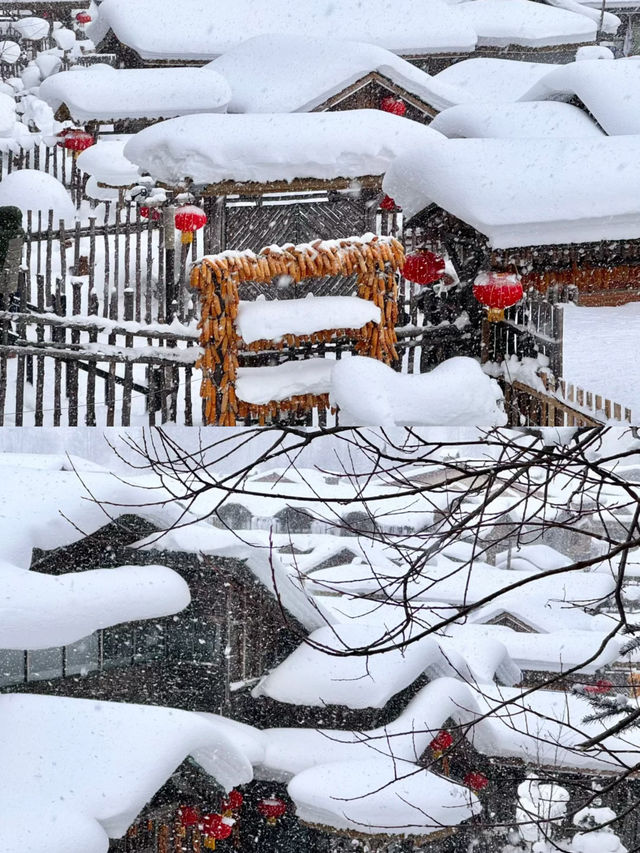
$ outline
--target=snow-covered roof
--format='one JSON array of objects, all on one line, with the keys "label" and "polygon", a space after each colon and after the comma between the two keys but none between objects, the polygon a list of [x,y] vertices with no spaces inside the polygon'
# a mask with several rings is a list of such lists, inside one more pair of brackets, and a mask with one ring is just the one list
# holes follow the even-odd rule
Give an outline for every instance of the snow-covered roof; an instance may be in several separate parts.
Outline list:
[{"label": "snow-covered roof", "polygon": [[144,129],[134,136],[125,147],[125,156],[154,178],[175,185],[188,178],[197,184],[213,184],[226,181],[249,182],[288,181],[309,178],[325,180],[383,174],[393,159],[410,148],[440,135],[419,123],[377,110],[358,110],[354,117],[354,112],[241,115],[198,115],[169,120]]},{"label": "snow-covered roof", "polygon": [[299,36],[312,36],[327,39],[348,35],[405,55],[447,52],[467,52],[475,48],[476,30],[451,6],[441,0],[428,0],[418,6],[411,0],[397,0],[390,15],[387,0],[373,0],[365,5],[355,0],[344,0],[333,6],[319,6],[311,0],[303,0],[292,7],[288,0],[227,0],[212,7],[197,0],[184,0],[177,15],[171,0],[137,0],[134,12],[128,0],[104,0],[100,7],[98,23],[87,28],[88,35],[95,40],[110,28],[120,41],[146,60],[210,60],[254,36],[271,33],[285,34],[294,39]]},{"label": "snow-covered roof", "polygon": [[541,78],[558,66],[541,62],[534,62],[486,57],[472,57],[450,65],[434,76],[434,80],[445,84],[466,95],[465,101],[491,102],[489,101],[505,102],[516,101],[524,94]]},{"label": "snow-covered roof", "polygon": [[443,111],[432,120],[430,127],[450,138],[534,138],[538,137],[583,138],[602,136],[603,132],[593,120],[582,110],[570,104],[552,101],[534,101],[503,104],[489,103],[459,104]]},{"label": "snow-covered roof", "polygon": [[[5,853],[15,853],[40,847],[45,839],[49,853],[107,853],[108,838],[121,838],[139,813],[187,756],[191,755],[226,789],[252,780],[252,766],[233,735],[231,720],[219,726],[214,715],[203,716],[179,709],[48,696],[11,694],[0,696],[0,764],[7,769],[0,782],[3,817],[0,826],[0,849]],[[25,819],[30,814],[38,819]]]},{"label": "snow-covered roof", "polygon": [[281,34],[258,35],[242,42],[213,61],[208,67],[220,73],[230,84],[232,95],[228,109],[234,113],[310,111],[372,72],[376,72],[438,110],[467,99],[464,93],[440,81],[383,47],[362,42],[307,36],[294,38]]},{"label": "snow-covered roof", "polygon": [[523,101],[540,101],[545,99],[578,98],[608,135],[619,135],[640,134],[640,63],[636,57],[616,60],[587,60],[577,61],[557,68],[538,81],[521,97]]},{"label": "snow-covered roof", "polygon": [[484,234],[493,248],[630,239],[640,238],[640,137],[621,136],[570,140],[551,138],[536,140],[535,146],[527,139],[445,139],[436,136],[410,153],[397,158],[388,170],[383,185],[384,189],[403,209],[408,218],[434,203]]},{"label": "snow-covered roof", "polygon": [[126,158],[123,153],[125,145],[131,137],[127,135],[117,136],[99,139],[97,143],[89,147],[78,156],[76,163],[78,169],[93,178],[100,183],[112,187],[127,187],[139,182],[139,173],[137,167]]},{"label": "snow-covered roof", "polygon": [[[473,681],[492,679],[498,669],[511,685],[520,679],[520,671],[510,660],[502,643],[475,635],[472,649],[460,640],[427,636],[412,642],[403,643],[402,639],[392,640],[382,625],[359,622],[326,626],[315,631],[283,662],[265,676],[252,692],[254,696],[268,696],[279,701],[308,706],[343,705],[350,708],[384,707],[391,697],[411,684],[424,672],[431,678],[447,675]],[[382,654],[357,655],[333,654],[328,651],[346,652],[373,647],[388,649]],[[466,656],[471,649],[470,661]],[[480,663],[479,671],[473,666]],[[406,636],[410,641],[410,631]]]},{"label": "snow-covered roof", "polygon": [[517,45],[535,47],[570,44],[594,41],[597,33],[597,24],[586,16],[527,0],[473,0],[455,5],[456,10],[471,25],[478,35],[478,46],[486,46],[505,47],[509,45]]},{"label": "snow-covered roof", "polygon": [[[613,4],[604,0],[598,3],[598,9],[592,9],[587,6],[580,0],[543,0],[549,5],[572,12],[584,15],[597,24],[599,30],[609,34],[616,34],[621,24],[620,18],[608,11],[602,11],[605,4],[611,6]],[[593,47],[599,50],[607,49],[598,45]]]},{"label": "snow-covered roof", "polygon": [[231,96],[229,85],[223,77],[210,68],[191,68],[115,69],[102,63],[86,68],[80,68],[55,74],[45,80],[39,88],[39,96],[55,110],[65,104],[73,120],[82,123],[94,120],[105,122],[126,119],[164,119],[195,113],[223,112]]}]

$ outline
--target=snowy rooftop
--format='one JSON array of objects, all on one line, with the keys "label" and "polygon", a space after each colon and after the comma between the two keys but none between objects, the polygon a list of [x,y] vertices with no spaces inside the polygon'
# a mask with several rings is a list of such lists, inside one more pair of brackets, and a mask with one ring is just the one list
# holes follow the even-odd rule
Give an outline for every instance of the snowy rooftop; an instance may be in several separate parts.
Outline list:
[{"label": "snowy rooftop", "polygon": [[640,63],[637,58],[614,60],[582,60],[558,67],[538,81],[522,97],[523,101],[539,101],[545,99],[570,99],[576,97],[580,100],[606,133],[613,136],[620,135],[640,134]]},{"label": "snowy rooftop", "polygon": [[495,102],[505,102],[516,101],[532,87],[538,80],[547,75],[555,68],[561,66],[540,62],[532,62],[486,57],[472,57],[450,65],[434,76],[434,80],[466,94],[466,101]]},{"label": "snowy rooftop", "polygon": [[523,0],[488,0],[451,4],[438,0],[429,0],[419,6],[409,0],[396,2],[390,15],[387,0],[375,0],[365,5],[353,0],[343,0],[338,7],[320,8],[310,0],[304,0],[293,8],[284,0],[238,0],[216,4],[215,16],[197,0],[187,0],[178,16],[174,15],[172,6],[152,0],[137,2],[135,15],[126,0],[104,0],[97,23],[88,28],[88,35],[98,42],[110,28],[120,41],[134,50],[145,60],[209,60],[233,48],[242,41],[256,35],[280,33],[293,37],[312,36],[328,39],[345,34],[357,36],[359,41],[379,45],[401,55],[418,55],[447,52],[468,53],[478,44],[500,46],[515,44],[532,47],[589,42],[596,38],[596,23],[584,15]]},{"label": "snowy rooftop", "polygon": [[39,96],[56,111],[62,104],[66,105],[73,120],[82,123],[93,120],[104,122],[126,119],[151,119],[170,118],[182,115],[224,111],[231,95],[228,83],[224,78],[211,69],[205,68],[138,69],[115,69],[107,65],[98,64],[87,68],[80,68],[55,74],[47,78],[39,87]]},{"label": "snowy rooftop", "polygon": [[467,99],[469,95],[435,78],[383,47],[361,42],[305,36],[294,40],[289,36],[278,34],[257,36],[241,43],[215,60],[208,66],[226,78],[232,90],[229,112],[238,113],[309,111],[372,72],[376,72],[438,110]]},{"label": "snowy rooftop", "polygon": [[600,137],[604,133],[593,120],[582,110],[570,104],[552,101],[534,101],[506,104],[484,103],[462,104],[446,109],[434,118],[429,127],[450,138],[534,138],[538,137],[583,138]]},{"label": "snowy rooftop", "polygon": [[[4,734],[0,744],[0,764],[12,771],[3,773],[0,788],[3,816],[0,826],[0,849],[5,853],[19,853],[26,849],[37,849],[45,839],[49,853],[106,853],[109,838],[121,838],[138,814],[187,756],[191,755],[226,789],[252,780],[252,765],[235,738],[231,720],[218,725],[215,715],[201,715],[177,709],[59,697],[15,694],[0,696],[0,728]],[[37,814],[37,821],[24,820],[27,813]]]},{"label": "snowy rooftop", "polygon": [[172,184],[177,184],[188,178],[197,184],[214,184],[226,181],[251,182],[288,181],[307,178],[323,180],[380,175],[386,170],[393,159],[414,146],[440,136],[422,124],[377,110],[357,110],[356,121],[351,111],[330,113],[239,115],[199,115],[169,120],[145,129],[135,135],[125,147],[125,156],[154,178]]},{"label": "snowy rooftop", "polygon": [[538,139],[534,147],[527,139],[445,139],[436,136],[415,150],[396,159],[386,174],[383,186],[410,218],[433,202],[486,236],[491,246],[497,248],[640,238],[640,137],[625,136],[566,140],[555,138]]}]

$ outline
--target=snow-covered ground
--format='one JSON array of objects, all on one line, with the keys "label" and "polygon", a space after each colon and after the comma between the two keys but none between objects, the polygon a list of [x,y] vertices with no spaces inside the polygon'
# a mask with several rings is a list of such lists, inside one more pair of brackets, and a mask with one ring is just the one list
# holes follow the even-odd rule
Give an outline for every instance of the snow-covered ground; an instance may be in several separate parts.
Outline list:
[{"label": "snow-covered ground", "polygon": [[618,307],[579,307],[572,305],[566,306],[564,316],[563,372],[567,381],[631,409],[633,423],[637,423],[640,416],[640,302],[634,302]]}]

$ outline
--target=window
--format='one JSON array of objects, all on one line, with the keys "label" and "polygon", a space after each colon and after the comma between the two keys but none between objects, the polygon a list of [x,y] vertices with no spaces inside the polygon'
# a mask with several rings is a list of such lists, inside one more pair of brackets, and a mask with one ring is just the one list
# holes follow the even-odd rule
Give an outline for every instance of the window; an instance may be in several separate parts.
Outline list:
[{"label": "window", "polygon": [[25,652],[21,650],[0,650],[0,687],[24,682],[26,677]]},{"label": "window", "polygon": [[103,630],[103,667],[106,668],[116,667],[125,664],[131,663],[133,656],[133,633],[131,629],[125,626],[119,626]]},{"label": "window", "polygon": [[62,676],[63,672],[63,655],[61,647],[29,651],[27,654],[27,680],[31,681],[58,678]]},{"label": "window", "polygon": [[134,660],[137,662],[149,662],[165,658],[165,640],[163,627],[157,623],[148,623],[135,628],[135,645]]},{"label": "window", "polygon": [[97,632],[66,647],[65,662],[65,675],[69,675],[78,674],[83,675],[99,668],[99,635]]}]

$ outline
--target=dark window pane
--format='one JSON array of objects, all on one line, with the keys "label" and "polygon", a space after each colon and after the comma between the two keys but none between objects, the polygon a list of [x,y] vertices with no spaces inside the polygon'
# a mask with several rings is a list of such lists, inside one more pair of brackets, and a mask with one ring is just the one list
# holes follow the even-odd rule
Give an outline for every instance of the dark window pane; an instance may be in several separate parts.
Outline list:
[{"label": "dark window pane", "polygon": [[29,681],[56,678],[62,676],[62,647],[29,651],[27,657],[27,677]]},{"label": "dark window pane", "polygon": [[99,655],[98,634],[97,632],[66,647],[66,654],[65,671],[66,675],[79,674],[83,675],[91,671],[97,670],[99,666]]},{"label": "dark window pane", "polygon": [[164,632],[162,626],[158,624],[146,623],[135,628],[135,652],[134,659],[137,661],[151,661],[163,659],[165,655],[164,644]]},{"label": "dark window pane", "polygon": [[0,650],[0,686],[10,685],[24,682],[25,678],[25,653],[21,650]]}]

